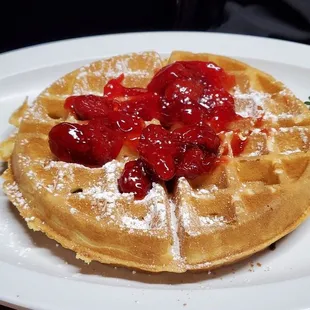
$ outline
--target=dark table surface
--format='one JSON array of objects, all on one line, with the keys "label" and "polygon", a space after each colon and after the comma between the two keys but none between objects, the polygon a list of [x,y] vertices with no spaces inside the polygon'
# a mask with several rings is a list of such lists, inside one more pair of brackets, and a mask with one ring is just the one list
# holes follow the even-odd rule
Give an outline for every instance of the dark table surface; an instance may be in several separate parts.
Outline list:
[{"label": "dark table surface", "polygon": [[[76,5],[75,1],[54,0],[48,7],[46,1],[33,0],[21,1],[8,1],[0,19],[1,38],[0,43],[0,52],[3,52],[31,45],[63,39],[77,37],[120,32],[167,30],[200,30],[220,32],[246,34],[277,38],[309,44],[310,40],[310,0],[238,0],[234,1],[218,0],[170,0],[102,1],[88,0],[86,5]],[[1,310],[10,308],[0,306]]]},{"label": "dark table surface", "polygon": [[310,43],[310,1],[306,0],[236,0],[232,1],[222,0],[141,0],[129,1],[125,0],[103,1],[88,0],[86,5],[77,5],[75,1],[54,0],[48,7],[45,2],[40,0],[13,0],[6,2],[6,8],[2,12],[0,20],[1,37],[0,44],[0,52],[35,44],[69,38],[110,33],[163,30],[200,30],[247,34],[284,39],[306,43]]}]

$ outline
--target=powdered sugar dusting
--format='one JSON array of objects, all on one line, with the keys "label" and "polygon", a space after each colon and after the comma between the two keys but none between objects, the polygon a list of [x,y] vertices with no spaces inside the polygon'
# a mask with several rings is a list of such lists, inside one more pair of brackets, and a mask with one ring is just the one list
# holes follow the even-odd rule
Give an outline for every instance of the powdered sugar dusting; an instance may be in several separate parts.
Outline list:
[{"label": "powdered sugar dusting", "polygon": [[[133,55],[129,55],[120,58],[113,62],[106,62],[104,59],[101,63],[101,66],[98,62],[96,66],[92,66],[90,70],[85,70],[85,67],[82,67],[77,74],[76,78],[77,84],[76,82],[73,88],[73,94],[78,95],[86,92],[87,91],[93,94],[98,95],[102,95],[102,92],[99,93],[93,90],[90,91],[89,78],[90,76],[94,76],[104,81],[118,77],[124,73],[126,78],[134,76],[141,78],[148,77],[149,75],[149,68],[137,70],[138,69],[132,70],[129,62],[133,59]],[[155,62],[151,65],[159,67],[160,63]],[[147,59],[147,55],[141,54],[146,57],[142,57]],[[154,61],[154,59],[151,60]]]},{"label": "powdered sugar dusting", "polygon": [[[203,262],[205,263],[196,264],[194,265],[194,269],[204,269],[210,266],[211,264],[211,262]],[[186,265],[187,270],[188,269],[193,269],[191,268],[192,266],[190,265]],[[211,274],[210,270],[208,273],[209,274]]]},{"label": "powdered sugar dusting", "polygon": [[35,220],[35,217],[33,216],[29,217],[26,217],[25,220],[27,222],[31,222]]},{"label": "powdered sugar dusting", "polygon": [[293,133],[298,131],[300,137],[304,145],[307,145],[309,140],[308,139],[308,134],[307,136],[308,130],[309,129],[302,127],[281,127],[279,130],[279,132],[284,133],[288,133],[293,134]]},{"label": "powdered sugar dusting", "polygon": [[[85,187],[82,192],[70,194],[75,195],[81,199],[89,199],[92,205],[92,209],[96,210],[97,215],[95,217],[97,221],[105,218],[111,221],[117,220],[114,210],[117,204],[125,199],[127,204],[139,204],[149,206],[148,214],[142,219],[138,219],[133,217],[129,214],[124,215],[119,221],[121,227],[132,229],[151,229],[153,228],[160,229],[167,226],[167,214],[165,196],[166,198],[165,190],[161,185],[154,183],[152,188],[144,199],[139,201],[135,200],[133,193],[120,193],[118,189],[117,180],[120,174],[124,164],[116,160],[112,160],[104,165],[101,169],[104,177],[95,184],[89,187]],[[58,169],[52,184],[45,184],[44,180],[40,180],[39,175],[32,170],[27,171],[27,176],[31,179],[35,179],[37,189],[43,188],[57,196],[57,191],[65,188],[65,182],[64,177],[68,178],[73,177],[73,167],[81,165],[65,163],[56,161],[51,161],[47,163],[41,163],[45,170]],[[72,214],[78,213],[74,207],[69,210]]]},{"label": "powdered sugar dusting", "polygon": [[[283,112],[279,114],[275,114],[267,109],[266,103],[273,101],[270,94],[257,91],[258,90],[251,89],[246,93],[242,93],[238,87],[236,87],[233,95],[235,100],[236,106],[236,113],[244,117],[252,117],[257,118],[263,116],[263,119],[268,120],[274,123],[278,122],[279,120],[283,120],[292,119],[293,115]],[[281,96],[288,96],[285,92],[282,91],[278,94]]]},{"label": "powdered sugar dusting", "polygon": [[133,218],[129,216],[123,216],[122,219],[122,223],[123,227],[131,229],[144,230],[149,230],[150,228],[151,216],[150,214],[146,214],[148,215],[143,219],[141,220],[137,218]]},{"label": "powdered sugar dusting", "polygon": [[288,155],[300,152],[302,151],[298,148],[298,149],[287,150],[285,151],[280,152],[280,154]]},{"label": "powdered sugar dusting", "polygon": [[256,118],[262,116],[262,112],[264,109],[264,105],[265,101],[270,99],[270,95],[269,94],[256,91],[257,90],[250,89],[248,93],[242,93],[238,87],[236,87],[233,95],[236,102],[236,113],[242,116],[243,117],[254,117]]},{"label": "powdered sugar dusting", "polygon": [[24,199],[22,194],[19,190],[18,186],[16,182],[13,182],[13,183],[6,185],[6,191],[8,195],[12,200],[18,204],[18,206],[24,209],[29,209],[29,206],[25,199]]},{"label": "powdered sugar dusting", "polygon": [[264,149],[264,143],[259,141],[258,141],[256,145],[256,150],[248,154],[247,156],[251,157],[252,156],[260,156],[262,153]]},{"label": "powdered sugar dusting", "polygon": [[102,96],[102,91],[96,91],[93,89],[91,89],[89,78],[91,75],[95,75],[98,78],[102,78],[103,80],[104,76],[102,70],[95,70],[97,71],[92,70],[91,73],[86,70],[87,69],[86,65],[78,70],[78,72],[76,76],[76,81],[73,86],[72,93],[74,95],[80,95],[84,94],[89,93],[96,95]]},{"label": "powdered sugar dusting", "polygon": [[82,67],[79,71],[79,72],[76,77],[77,80],[80,80],[86,77],[87,77],[87,70],[86,72],[85,67]]},{"label": "powdered sugar dusting", "polygon": [[162,229],[167,227],[167,213],[166,202],[164,201],[165,193],[163,187],[157,183],[153,183],[153,187],[146,196],[145,198],[139,201],[135,200],[134,201],[135,204],[140,204],[143,206],[149,206],[147,214],[142,219],[131,216],[127,214],[121,218],[121,226],[126,228],[133,229],[143,230],[158,229]]},{"label": "powdered sugar dusting", "polygon": [[278,115],[277,116],[278,119],[281,120],[291,119],[293,116],[294,115],[290,114],[284,112],[282,113],[281,113]]},{"label": "powdered sugar dusting", "polygon": [[78,210],[74,208],[70,208],[70,212],[71,214],[75,214],[79,211]]},{"label": "powdered sugar dusting", "polygon": [[191,213],[188,206],[185,204],[183,198],[183,204],[180,206],[181,212],[180,211],[181,215],[180,217],[183,227],[187,229],[190,227],[191,221],[190,215]]},{"label": "powdered sugar dusting", "polygon": [[65,186],[63,176],[64,178],[64,174],[63,171],[58,171],[58,173],[55,179],[53,179],[53,183],[51,184],[49,184],[45,187],[47,191],[51,192],[49,193],[54,193],[54,195],[58,195],[58,193],[57,192],[62,190]]},{"label": "powdered sugar dusting", "polygon": [[96,215],[96,220],[100,220],[107,217],[113,220],[113,212],[116,205],[119,200],[124,198],[128,200],[133,202],[134,198],[133,193],[120,193],[118,189],[117,183],[117,179],[119,176],[120,170],[123,166],[123,164],[115,160],[113,160],[103,165],[103,172],[102,172],[105,177],[103,180],[98,182],[94,185],[86,189],[81,193],[80,198],[87,198],[91,200],[93,210],[94,208],[100,214]]},{"label": "powdered sugar dusting", "polygon": [[[179,203],[180,211],[179,219],[176,215],[176,205],[172,200],[168,200],[166,192],[160,184],[154,183],[152,188],[143,200],[135,200],[133,193],[119,193],[117,182],[123,163],[114,160],[102,166],[102,179],[94,184],[90,182],[88,186],[83,187],[83,191],[70,194],[80,198],[90,200],[92,210],[96,209],[95,218],[98,222],[107,219],[119,224],[120,228],[127,229],[131,232],[135,230],[146,230],[150,234],[155,230],[171,228],[173,243],[171,247],[171,253],[175,261],[183,263],[180,253],[180,241],[178,235],[178,224],[183,225],[187,233],[193,236],[201,234],[204,228],[223,226],[227,224],[225,217],[217,215],[199,216],[195,209],[186,198],[191,195],[190,199],[195,200],[191,197],[213,199],[217,197],[213,194],[220,190],[215,184],[194,191],[184,178],[180,178],[178,186],[187,191],[187,195],[181,195]],[[244,117],[259,117],[264,114],[265,119],[277,120],[291,118],[290,114],[284,113],[276,115],[266,110],[265,103],[271,99],[271,95],[251,89],[249,93],[241,93],[240,89],[236,89],[234,97],[243,107],[237,113]],[[66,184],[65,178],[72,176],[72,171],[76,164],[69,164],[52,161],[42,167],[47,171],[53,168],[58,168],[51,184],[45,184],[45,180],[39,178],[39,174],[31,170],[26,172],[27,178],[37,180],[37,189],[43,188],[57,196],[57,191],[64,189]],[[104,78],[108,79],[118,77],[122,72],[129,76],[145,77],[150,73],[146,70],[140,70],[130,71],[129,66],[129,58],[125,58],[118,61],[106,71]],[[76,80],[80,82],[78,87],[73,90],[76,94],[82,92],[83,88],[88,89],[88,71],[83,67],[77,75]],[[7,191],[23,208],[29,208],[18,189],[17,183],[7,185]],[[38,105],[31,108],[25,118],[37,119],[44,122],[43,112]],[[140,205],[147,208],[146,213],[143,217],[136,217],[130,213],[130,208],[126,209],[126,204],[135,206]],[[265,146],[263,142],[257,142],[257,150],[248,156],[259,156]],[[308,137],[304,128],[299,128],[300,136],[304,144],[308,144]],[[268,150],[273,151],[274,137],[268,139]],[[67,209],[73,216],[80,211],[71,206]],[[98,77],[102,76],[103,68],[90,73]],[[280,128],[280,132],[293,132],[293,128]],[[240,201],[241,197],[234,193],[232,202]],[[281,154],[289,154],[301,151],[296,149],[283,152]],[[24,164],[33,163],[30,159],[20,157],[20,160],[24,160]],[[194,267],[206,267],[211,263],[207,262]],[[35,217],[31,216],[25,219],[29,222],[34,221]],[[73,137],[78,138],[74,130],[69,132]],[[29,140],[25,139],[20,144],[27,144]],[[276,169],[275,173],[283,173]],[[65,82],[60,80],[59,85]],[[255,128],[253,132],[259,130]]]},{"label": "powdered sugar dusting", "polygon": [[207,228],[224,226],[228,222],[224,216],[216,215],[200,216],[198,211],[190,205],[193,204],[185,198],[189,196],[194,197],[198,199],[207,199],[209,200],[216,199],[214,193],[219,191],[219,188],[214,184],[206,188],[195,190],[191,187],[189,183],[186,179],[182,177],[178,182],[178,188],[181,193],[179,195],[179,210],[180,208],[179,217],[179,222],[190,236],[197,236],[201,235],[203,227]]},{"label": "powdered sugar dusting", "polygon": [[204,225],[209,226],[215,225],[222,226],[225,224],[225,218],[222,216],[210,216],[204,217],[206,216],[200,216],[199,219],[201,225],[204,226]]},{"label": "powdered sugar dusting", "polygon": [[30,170],[31,171],[26,172],[26,174],[29,178],[31,180],[35,178],[36,178],[36,173],[34,171]]},{"label": "powdered sugar dusting", "polygon": [[[186,195],[180,194],[180,199],[179,204],[180,214],[179,219],[181,223],[181,224],[185,229],[189,229],[190,226],[192,221],[191,219],[191,215],[192,213],[189,209],[189,207],[185,199]],[[182,177],[178,179],[178,181],[177,186],[180,192],[192,193],[191,192],[191,188],[187,180],[183,177]]]},{"label": "powdered sugar dusting", "polygon": [[284,138],[291,139],[297,139],[294,137],[299,136],[300,140],[298,142],[300,143],[300,147],[296,147],[295,149],[286,149],[279,153],[282,154],[289,155],[294,153],[301,152],[304,150],[308,150],[309,140],[309,135],[308,137],[309,132],[308,128],[302,127],[282,127],[280,128],[279,129],[279,133],[288,134],[290,134]]},{"label": "powdered sugar dusting", "polygon": [[309,136],[305,133],[309,131],[305,128],[300,127],[298,128],[300,135],[300,136],[304,144],[307,145],[309,140],[308,137]]},{"label": "powdered sugar dusting", "polygon": [[267,140],[267,148],[270,153],[274,152],[275,150],[275,139],[274,135],[270,135],[268,139]]},{"label": "powdered sugar dusting", "polygon": [[23,120],[34,120],[39,123],[47,123],[51,121],[51,119],[47,119],[46,111],[44,110],[42,106],[35,101],[33,105],[28,108],[25,112],[23,118]]},{"label": "powdered sugar dusting", "polygon": [[178,220],[176,216],[176,206],[173,200],[169,200],[170,208],[170,225],[172,234],[173,242],[171,249],[171,253],[174,259],[179,261],[183,259],[182,258],[180,254],[180,241],[178,235]]},{"label": "powdered sugar dusting", "polygon": [[20,145],[25,145],[29,143],[29,140],[27,139],[23,139],[20,141]]},{"label": "powdered sugar dusting", "polygon": [[110,67],[108,70],[105,74],[106,78],[110,79],[111,78],[115,78],[119,76],[120,74],[124,73],[126,77],[127,76],[136,76],[143,77],[148,76],[148,72],[144,70],[136,70],[132,71],[128,63],[130,59],[130,57],[126,57],[128,58],[120,59],[116,62],[115,67]]},{"label": "powdered sugar dusting", "polygon": [[190,190],[192,196],[198,198],[202,198],[202,196],[207,196],[209,200],[210,199],[215,199],[215,197],[213,193],[217,192],[220,189],[214,184],[207,188],[203,188],[196,190]]},{"label": "powdered sugar dusting", "polygon": [[[67,163],[50,161],[51,162],[46,163],[44,160],[40,162],[35,163],[38,164],[42,167],[47,171],[53,168],[57,168],[57,173],[53,179],[53,180],[52,184],[46,184],[46,180],[39,174],[38,174],[32,170],[27,171],[26,174],[29,178],[31,180],[35,180],[36,182],[36,188],[40,190],[40,189],[44,189],[51,193],[55,194],[53,195],[58,195],[58,193],[57,192],[62,190],[65,186],[65,179],[64,181],[65,174],[65,170],[67,170],[66,176],[69,178],[72,177],[72,166]],[[66,169],[60,169],[62,168],[68,168]]]}]

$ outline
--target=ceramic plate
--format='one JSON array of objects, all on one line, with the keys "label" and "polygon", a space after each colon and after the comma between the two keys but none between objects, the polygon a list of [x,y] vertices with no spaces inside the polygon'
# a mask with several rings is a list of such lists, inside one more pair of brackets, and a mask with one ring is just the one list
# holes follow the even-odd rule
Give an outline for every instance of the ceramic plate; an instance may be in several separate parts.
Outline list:
[{"label": "ceramic plate", "polygon": [[[74,253],[64,249],[41,233],[29,230],[1,191],[0,204],[0,303],[8,305],[39,309],[185,309],[306,309],[310,307],[310,220],[303,223],[299,228],[278,242],[275,251],[267,250],[236,265],[215,271],[196,274],[189,273],[176,275],[165,273],[156,275],[134,272],[121,268],[115,268],[95,263],[88,265],[76,259]],[[32,99],[53,81],[64,74],[93,60],[123,53],[154,50],[162,54],[167,54],[174,50],[215,53],[235,57],[268,72],[281,80],[304,101],[310,96],[310,46],[270,39],[247,36],[207,33],[181,32],[152,32],[100,36],[62,41],[18,50],[0,55],[0,140],[6,137],[13,131],[8,121],[11,112],[21,104],[26,96]]]}]

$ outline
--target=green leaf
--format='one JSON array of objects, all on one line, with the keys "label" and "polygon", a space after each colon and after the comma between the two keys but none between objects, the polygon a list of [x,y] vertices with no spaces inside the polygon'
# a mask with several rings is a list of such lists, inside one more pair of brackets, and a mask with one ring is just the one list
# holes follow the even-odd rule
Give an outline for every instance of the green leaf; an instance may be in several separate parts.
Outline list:
[{"label": "green leaf", "polygon": [[309,101],[305,101],[304,103],[309,106],[310,106],[310,96],[308,97]]}]

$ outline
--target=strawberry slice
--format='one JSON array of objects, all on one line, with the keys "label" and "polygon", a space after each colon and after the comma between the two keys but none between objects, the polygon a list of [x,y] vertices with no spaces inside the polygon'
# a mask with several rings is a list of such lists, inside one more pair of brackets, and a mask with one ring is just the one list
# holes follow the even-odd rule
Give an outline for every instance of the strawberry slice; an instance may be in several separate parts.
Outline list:
[{"label": "strawberry slice", "polygon": [[108,99],[102,96],[88,95],[81,95],[79,96],[71,96],[66,98],[65,102],[64,107],[70,111],[75,115],[77,119],[82,120],[88,120],[104,116],[108,112],[112,110],[112,102]]},{"label": "strawberry slice", "polygon": [[113,100],[114,110],[117,111],[121,111],[133,115],[137,116],[141,118],[146,121],[149,121],[155,118],[159,118],[160,108],[160,97],[156,94],[151,92],[147,92],[142,94],[130,96],[127,96],[123,98],[116,98]]},{"label": "strawberry slice", "polygon": [[113,111],[108,113],[101,119],[105,126],[115,131],[120,132],[124,136],[126,144],[136,149],[138,145],[140,136],[145,125],[144,121],[140,118],[136,116],[132,115],[119,111]]},{"label": "strawberry slice", "polygon": [[220,144],[220,140],[219,138],[211,127],[207,125],[200,126],[194,125],[189,125],[191,126],[186,126],[176,129],[172,133],[173,141],[177,141],[176,142],[181,145],[196,146],[202,147],[201,148],[213,153],[216,154],[218,150]]},{"label": "strawberry slice", "polygon": [[186,69],[190,70],[195,77],[196,78],[206,82],[206,84],[210,84],[215,87],[219,88],[223,88],[229,91],[236,84],[234,76],[227,74],[224,69],[212,62],[192,61],[179,61]]},{"label": "strawberry slice", "polygon": [[193,179],[202,174],[206,173],[210,171],[216,159],[215,155],[204,152],[197,146],[193,146],[185,152],[183,157],[177,166],[176,175],[180,177],[183,176],[189,179]]},{"label": "strawberry slice", "polygon": [[118,186],[121,193],[134,193],[134,197],[137,199],[143,199],[151,188],[152,185],[150,176],[146,172],[141,160],[133,160],[135,161],[130,161],[126,163],[123,171],[121,176],[118,180]]},{"label": "strawberry slice", "polygon": [[183,64],[179,62],[176,62],[166,66],[157,72],[151,81],[148,85],[147,88],[149,91],[156,92],[159,94],[163,94],[167,86],[175,80],[184,78],[187,79],[191,78],[193,75],[191,71],[187,70]]}]

